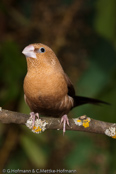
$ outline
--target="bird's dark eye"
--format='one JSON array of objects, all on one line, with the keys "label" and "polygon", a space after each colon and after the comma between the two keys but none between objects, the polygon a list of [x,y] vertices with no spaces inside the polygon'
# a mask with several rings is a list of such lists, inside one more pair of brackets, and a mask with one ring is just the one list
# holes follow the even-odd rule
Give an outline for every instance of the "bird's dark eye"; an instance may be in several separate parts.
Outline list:
[{"label": "bird's dark eye", "polygon": [[44,53],[45,52],[45,48],[41,47],[39,50],[40,53]]}]

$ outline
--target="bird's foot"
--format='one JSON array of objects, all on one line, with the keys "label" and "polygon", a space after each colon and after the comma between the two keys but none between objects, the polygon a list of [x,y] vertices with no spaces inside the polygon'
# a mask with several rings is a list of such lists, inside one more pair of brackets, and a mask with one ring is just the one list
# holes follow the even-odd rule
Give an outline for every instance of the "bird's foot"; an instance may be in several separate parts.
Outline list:
[{"label": "bird's foot", "polygon": [[38,134],[45,131],[46,129],[46,125],[48,124],[45,120],[41,120],[39,117],[39,114],[37,113],[31,112],[30,115],[29,119],[25,122],[27,123],[25,123],[28,128],[32,130],[33,133],[37,133]]},{"label": "bird's foot", "polygon": [[39,114],[37,113],[32,112],[31,111],[30,116],[33,120],[32,125],[32,130],[35,124],[35,118],[37,117],[39,120]]},{"label": "bird's foot", "polygon": [[67,115],[65,115],[67,114],[63,115],[61,119],[61,123],[63,123],[63,136],[66,131],[66,123],[69,127],[69,120]]}]

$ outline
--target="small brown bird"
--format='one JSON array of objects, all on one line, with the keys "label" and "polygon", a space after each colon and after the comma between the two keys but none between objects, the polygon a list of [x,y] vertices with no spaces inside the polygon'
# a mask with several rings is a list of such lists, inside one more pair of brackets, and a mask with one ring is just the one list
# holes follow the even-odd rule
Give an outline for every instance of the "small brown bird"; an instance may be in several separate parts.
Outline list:
[{"label": "small brown bird", "polygon": [[37,44],[32,44],[24,48],[25,49],[21,52],[26,56],[28,71],[24,80],[24,97],[26,102],[29,106],[32,112],[30,114],[32,115],[33,119],[33,127],[34,125],[35,119],[35,115],[37,115],[39,119],[39,114],[41,114],[47,116],[57,117],[61,117],[61,123],[63,123],[63,134],[65,131],[66,122],[69,126],[69,123],[67,115],[71,109],[77,106],[88,103],[95,104],[103,103],[106,104],[108,103],[99,100],[85,97],[77,96],[75,95],[75,91],[73,86],[72,83],[69,78],[65,73],[61,65],[54,52],[49,47],[45,45],[40,43],[35,43]]}]

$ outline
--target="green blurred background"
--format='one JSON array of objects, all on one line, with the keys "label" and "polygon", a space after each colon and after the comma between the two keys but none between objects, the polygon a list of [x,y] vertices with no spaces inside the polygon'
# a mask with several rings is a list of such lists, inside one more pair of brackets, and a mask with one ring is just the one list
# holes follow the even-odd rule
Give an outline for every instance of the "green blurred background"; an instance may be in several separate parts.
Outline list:
[{"label": "green blurred background", "polygon": [[[29,44],[38,42],[46,44],[52,48],[57,55],[64,69],[71,79],[78,94],[84,96],[97,98],[111,103],[111,106],[98,106],[86,105],[75,108],[68,116],[77,117],[84,114],[95,119],[111,122],[116,122],[116,0],[67,0],[48,0],[50,1],[42,0],[1,0],[0,3],[0,84],[0,105],[5,109],[26,113],[31,112],[24,102],[23,95],[23,80],[26,73],[26,61],[21,52],[23,48]],[[61,131],[50,130],[38,135],[33,133],[27,128],[25,126],[12,124],[4,124],[0,123],[0,173],[2,168],[17,169],[38,169],[42,168],[47,169],[72,169],[77,170],[77,173],[90,174],[116,174],[116,140],[103,135],[86,133],[82,132],[67,131],[64,137]]]}]

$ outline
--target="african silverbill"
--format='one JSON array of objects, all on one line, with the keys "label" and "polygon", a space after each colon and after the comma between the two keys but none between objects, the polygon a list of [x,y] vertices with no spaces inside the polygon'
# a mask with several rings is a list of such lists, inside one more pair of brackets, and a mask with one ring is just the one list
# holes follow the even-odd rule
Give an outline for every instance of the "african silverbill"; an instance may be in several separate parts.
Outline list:
[{"label": "african silverbill", "polygon": [[71,109],[72,109],[77,106],[88,103],[95,104],[103,103],[107,103],[96,99],[78,96],[75,95],[75,91],[73,85],[71,81],[64,71],[58,59],[52,49],[45,45],[40,43],[36,43],[28,46],[24,48],[25,49],[21,52],[26,56],[27,66],[27,72],[26,76],[24,80],[24,97],[26,102],[30,108],[32,112],[30,113],[33,118],[33,125],[34,127],[35,117],[37,115],[39,119],[39,114],[41,114],[45,116],[60,117],[61,117],[61,123],[63,123],[63,134],[65,131],[66,122],[69,126],[69,123],[67,115]]}]

